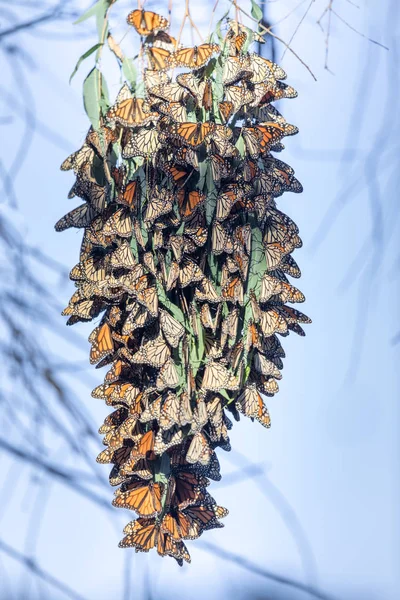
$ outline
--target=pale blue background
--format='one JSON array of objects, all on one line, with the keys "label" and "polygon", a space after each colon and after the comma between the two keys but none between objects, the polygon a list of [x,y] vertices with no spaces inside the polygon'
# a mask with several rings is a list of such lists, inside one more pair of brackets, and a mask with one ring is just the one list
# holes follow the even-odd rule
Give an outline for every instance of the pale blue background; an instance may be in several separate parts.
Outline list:
[{"label": "pale blue background", "polygon": [[[327,3],[318,0],[298,31],[293,46],[317,76],[317,83],[289,52],[281,63],[300,98],[279,105],[285,117],[300,128],[299,136],[287,140],[282,159],[294,167],[305,188],[301,196],[285,194],[278,205],[297,222],[305,246],[294,255],[304,272],[299,286],[308,298],[303,310],[314,319],[303,340],[294,335],[283,341],[287,356],[279,395],[268,401],[273,426],[268,432],[256,423],[242,421],[231,431],[232,454],[220,453],[222,472],[226,474],[251,462],[265,467],[265,472],[234,485],[234,480],[212,484],[211,493],[230,510],[224,529],[206,533],[199,542],[188,542],[193,564],[180,569],[171,561],[118,549],[122,526],[131,517],[119,510],[103,510],[57,482],[49,486],[36,552],[37,562],[88,600],[123,599],[125,559],[130,564],[131,590],[124,598],[247,598],[254,589],[260,598],[304,599],[310,596],[257,576],[205,551],[202,540],[244,557],[263,568],[315,586],[341,600],[394,600],[400,596],[399,547],[399,450],[398,357],[400,322],[398,315],[399,269],[398,176],[399,124],[399,0],[361,1],[359,10],[344,0],[335,1],[334,8],[355,28],[391,47],[389,52],[363,39],[332,15],[329,63],[332,74],[324,69],[324,37],[315,22]],[[81,233],[73,230],[57,235],[52,225],[77,203],[66,198],[73,176],[59,172],[61,161],[83,141],[88,126],[81,99],[81,82],[90,65],[87,61],[69,88],[68,79],[77,59],[96,40],[92,38],[70,42],[25,35],[26,59],[32,61],[29,78],[38,119],[66,139],[64,150],[37,131],[15,183],[21,217],[4,207],[29,241],[71,268],[77,261]],[[0,497],[5,509],[0,512],[1,538],[15,548],[26,550],[26,531],[40,488],[32,478],[33,470],[0,454],[1,468],[5,481]],[[48,586],[40,587],[18,564],[0,553],[0,598],[64,598]],[[101,381],[101,374],[87,369],[88,386],[71,371],[64,377],[82,399],[99,426],[108,409],[90,397],[89,389]],[[15,116],[11,123],[2,125],[2,159],[8,166],[24,131],[16,109],[2,107],[1,113]],[[89,347],[84,337],[92,328],[78,325],[75,334],[82,335],[81,351],[47,334],[43,347],[85,365]],[[280,25],[278,34],[288,40],[309,3],[304,1],[295,14]],[[51,460],[65,468],[70,463],[53,436],[46,441]],[[273,20],[278,20],[296,6],[296,1],[270,3]],[[63,308],[74,288],[69,281],[60,287],[53,286]],[[201,3],[193,13],[197,23],[208,23],[210,11]],[[16,93],[7,64],[3,65],[3,84]],[[100,436],[91,449],[93,461],[101,448]],[[80,31],[93,32],[93,22],[86,22]],[[112,488],[100,491],[111,502]],[[71,33],[73,25],[63,24],[62,33]],[[114,95],[118,90],[118,81],[109,86]],[[11,490],[7,486],[6,474],[12,478]],[[124,11],[133,3],[122,1]],[[278,44],[278,59],[284,48]],[[107,465],[99,470],[107,476]]]}]

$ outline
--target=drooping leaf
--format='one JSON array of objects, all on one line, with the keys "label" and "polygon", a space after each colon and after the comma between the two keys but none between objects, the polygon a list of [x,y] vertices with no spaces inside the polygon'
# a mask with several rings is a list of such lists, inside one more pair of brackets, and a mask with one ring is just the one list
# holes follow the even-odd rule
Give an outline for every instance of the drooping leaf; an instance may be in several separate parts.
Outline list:
[{"label": "drooping leaf", "polygon": [[87,76],[83,84],[83,97],[85,110],[89,118],[94,129],[98,130],[100,126],[100,120],[103,113],[107,109],[109,105],[107,84],[103,75],[97,67],[94,67]]},{"label": "drooping leaf", "polygon": [[258,21],[261,21],[263,18],[263,12],[261,8],[257,3],[255,0],[251,0],[251,4],[252,8],[251,9],[251,13],[252,17]]},{"label": "drooping leaf", "polygon": [[136,88],[137,72],[132,58],[123,57],[122,66],[122,70],[124,75],[131,87],[134,93]]},{"label": "drooping leaf", "polygon": [[70,83],[77,72],[82,62],[102,46],[103,46],[103,43],[98,43],[93,46],[80,57],[70,77],[69,82]]}]

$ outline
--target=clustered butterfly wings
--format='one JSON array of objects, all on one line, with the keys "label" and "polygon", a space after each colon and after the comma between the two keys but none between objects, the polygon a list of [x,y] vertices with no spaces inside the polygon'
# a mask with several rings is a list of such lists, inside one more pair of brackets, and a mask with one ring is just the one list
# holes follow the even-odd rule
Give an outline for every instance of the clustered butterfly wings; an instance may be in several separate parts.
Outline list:
[{"label": "clustered butterfly wings", "polygon": [[221,478],[216,448],[229,450],[230,413],[237,421],[240,414],[270,427],[270,417],[263,397],[277,394],[284,354],[279,338],[294,332],[303,336],[308,317],[288,304],[303,302],[305,297],[289,280],[300,276],[300,270],[291,253],[302,244],[296,224],[277,208],[277,199],[286,191],[299,193],[302,189],[291,168],[274,155],[283,148],[282,139],[297,132],[271,104],[276,99],[296,97],[294,89],[281,81],[287,76],[280,67],[248,50],[252,40],[260,41],[256,34],[236,21],[229,21],[223,45],[210,42],[184,48],[168,33],[169,21],[155,12],[138,9],[129,13],[128,22],[140,37],[143,85],[134,89],[126,82],[96,131],[91,127],[81,148],[66,159],[60,168],[74,172],[76,181],[69,195],[81,197],[83,203],[57,222],[55,229],[82,228],[83,236],[79,260],[69,275],[77,288],[64,312],[70,324],[99,318],[90,337],[90,363],[108,369],[103,382],[92,393],[113,409],[99,430],[106,448],[97,457],[99,463],[111,465],[110,484],[117,487],[112,505],[134,511],[138,518],[127,525],[120,545],[144,552],[154,549],[162,556],[172,556],[180,563],[191,560],[184,541],[198,538],[205,530],[221,527],[228,510],[218,506],[207,490],[211,481]]}]

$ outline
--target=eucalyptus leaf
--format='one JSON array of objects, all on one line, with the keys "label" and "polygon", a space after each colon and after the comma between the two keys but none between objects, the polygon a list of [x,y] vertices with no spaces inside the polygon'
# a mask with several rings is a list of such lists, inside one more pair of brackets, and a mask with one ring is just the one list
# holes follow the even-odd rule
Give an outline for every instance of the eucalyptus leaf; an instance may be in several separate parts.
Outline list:
[{"label": "eucalyptus leaf", "polygon": [[251,13],[252,17],[258,21],[261,21],[263,18],[263,12],[261,8],[257,3],[255,0],[251,0],[251,4],[252,8],[251,9]]},{"label": "eucalyptus leaf", "polygon": [[98,132],[100,125],[100,121],[102,114],[109,107],[107,84],[100,70],[95,66],[90,72],[84,81],[83,86],[83,98],[85,110],[89,118],[94,129]]},{"label": "eucalyptus leaf", "polygon": [[77,72],[82,62],[102,46],[105,45],[102,43],[98,43],[93,46],[80,57],[69,79],[69,83],[70,83]]},{"label": "eucalyptus leaf", "polygon": [[239,136],[236,142],[235,146],[238,150],[241,156],[244,157],[245,155],[245,143],[242,135],[239,135]]},{"label": "eucalyptus leaf", "polygon": [[161,283],[157,280],[156,284],[158,299],[161,305],[163,305],[174,317],[177,320],[187,329],[187,326],[184,315],[180,308],[174,304],[171,300],[169,300]]},{"label": "eucalyptus leaf", "polygon": [[132,58],[125,57],[122,62],[122,70],[124,75],[131,87],[133,92],[135,92],[136,86],[137,76],[137,72]]}]

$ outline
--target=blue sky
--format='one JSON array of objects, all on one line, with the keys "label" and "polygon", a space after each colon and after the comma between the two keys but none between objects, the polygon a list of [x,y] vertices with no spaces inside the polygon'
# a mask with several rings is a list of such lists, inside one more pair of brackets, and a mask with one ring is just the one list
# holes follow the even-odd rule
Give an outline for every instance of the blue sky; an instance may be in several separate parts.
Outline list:
[{"label": "blue sky", "polygon": [[[316,24],[317,5],[303,23],[292,45],[317,76],[317,83],[293,55],[287,53],[281,63],[299,94],[298,99],[282,103],[279,110],[301,130],[298,136],[286,140],[282,159],[291,165],[305,188],[301,196],[285,194],[277,204],[299,225],[304,247],[295,254],[303,273],[299,286],[308,298],[303,310],[314,319],[304,340],[293,335],[283,341],[287,356],[279,394],[268,402],[273,427],[268,432],[256,423],[240,421],[231,432],[232,454],[220,454],[222,474],[236,471],[249,461],[265,468],[262,474],[235,484],[213,483],[212,492],[218,502],[231,510],[224,529],[205,533],[202,539],[244,557],[263,568],[314,585],[342,600],[394,600],[399,594],[399,413],[398,346],[393,342],[400,329],[398,309],[399,274],[397,200],[399,115],[391,87],[397,85],[394,63],[399,52],[398,39],[399,11],[395,1],[364,2],[359,10],[341,0],[335,9],[356,28],[390,47],[389,53],[356,34],[337,18],[332,21],[329,62],[332,74],[324,69],[324,37]],[[124,552],[116,547],[128,515],[116,510],[105,512],[59,484],[51,485],[36,552],[39,563],[87,599],[122,598],[125,559],[129,561],[133,598],[144,599],[148,580],[154,597],[161,600],[181,595],[196,598],[246,597],[253,588],[262,590],[266,598],[300,599],[309,597],[256,576],[205,551],[200,542],[189,543],[193,564],[180,570],[172,561]],[[42,39],[26,36],[26,51],[33,62],[29,78],[38,118],[66,139],[64,151],[37,132],[15,184],[21,216],[12,216],[29,241],[71,268],[78,260],[80,233],[73,230],[56,235],[53,223],[76,204],[66,198],[73,177],[58,170],[63,158],[82,143],[88,126],[81,99],[81,83],[90,58],[69,88],[68,79],[78,58],[92,43],[92,38],[72,43]],[[30,508],[31,471],[25,466],[1,521],[2,538],[15,547],[23,549]],[[71,372],[67,378],[99,425],[107,412]],[[6,165],[23,130],[18,120],[2,128],[6,142],[1,148]],[[304,2],[293,18],[282,22],[278,33],[287,41],[308,4]],[[20,569],[15,563],[0,556],[15,590],[21,591]],[[42,342],[47,349],[70,358],[72,350],[49,336]],[[277,19],[296,6],[297,2],[271,2],[271,12]],[[70,458],[57,451],[57,439],[47,440],[53,460],[67,467]],[[82,348],[75,351],[74,360],[86,361],[89,347],[84,337],[91,327],[81,326]],[[57,290],[61,307],[68,301],[73,285],[68,283]],[[209,21],[203,5],[192,11],[200,23]],[[30,578],[30,598],[42,597]],[[4,85],[16,90],[6,68]],[[90,370],[95,385],[102,375]],[[110,84],[112,94],[118,91],[118,80]],[[101,446],[100,436],[97,448],[93,447],[93,461]],[[2,456],[4,473],[10,461]],[[94,23],[80,25],[89,29]]]}]

